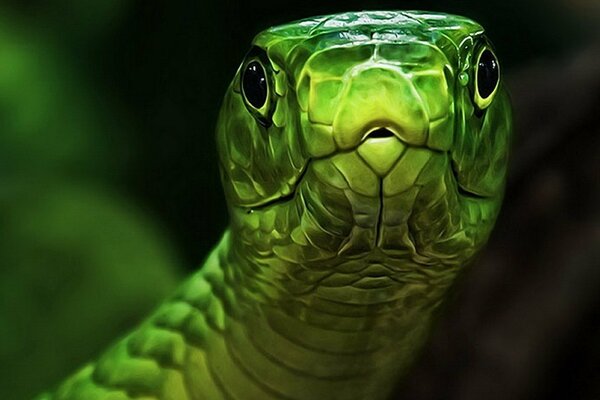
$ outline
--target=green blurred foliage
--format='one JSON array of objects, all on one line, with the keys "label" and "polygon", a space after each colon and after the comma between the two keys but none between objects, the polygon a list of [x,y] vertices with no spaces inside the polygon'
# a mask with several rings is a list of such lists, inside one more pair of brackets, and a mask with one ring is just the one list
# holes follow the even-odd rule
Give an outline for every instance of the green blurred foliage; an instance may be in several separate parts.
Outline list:
[{"label": "green blurred foliage", "polygon": [[131,155],[128,151],[127,120],[95,88],[90,78],[72,57],[69,47],[56,36],[4,6],[0,10],[0,238],[0,357],[4,365],[0,386],[0,399],[29,398],[53,384],[76,367],[95,355],[111,341],[131,327],[174,288],[179,279],[180,258],[158,222],[134,199],[131,193],[119,186]]},{"label": "green blurred foliage", "polygon": [[11,184],[4,181],[0,202],[0,221],[3,239],[0,243],[0,291],[2,298],[0,305],[0,357],[8,368],[1,373],[0,398],[28,398],[59,380],[69,371],[86,361],[127,329],[139,322],[141,316],[168,294],[178,281],[176,270],[177,260],[157,225],[128,202],[116,196],[105,188],[51,181]]},{"label": "green blurred foliage", "polygon": [[22,26],[10,22],[9,13],[2,12],[0,19],[0,131],[0,155],[2,175],[25,174],[61,174],[68,170],[89,174],[103,160],[113,161],[108,156],[110,147],[101,133],[109,130],[102,127],[103,120],[97,114],[90,91],[62,57],[60,48],[56,48],[48,39],[29,31]]}]

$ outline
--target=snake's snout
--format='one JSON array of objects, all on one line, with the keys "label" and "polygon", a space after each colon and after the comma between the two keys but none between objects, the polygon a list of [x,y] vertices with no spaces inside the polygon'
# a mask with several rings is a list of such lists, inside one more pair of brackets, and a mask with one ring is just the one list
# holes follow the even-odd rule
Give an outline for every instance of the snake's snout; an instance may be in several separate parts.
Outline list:
[{"label": "snake's snout", "polygon": [[341,48],[336,46],[320,51],[309,59],[303,67],[297,81],[296,93],[305,126],[304,130],[309,154],[314,157],[320,157],[339,151],[348,151],[356,148],[367,138],[392,137],[391,133],[406,145],[448,151],[453,141],[452,132],[453,103],[451,99],[452,84],[448,81],[449,73],[448,61],[438,49],[425,43],[379,43],[367,42]]},{"label": "snake's snout", "polygon": [[392,66],[376,64],[368,65],[363,64],[348,72],[348,78],[345,89],[345,95],[340,101],[337,108],[334,112],[333,125],[333,132],[336,142],[341,149],[348,149],[354,147],[368,136],[371,138],[396,136],[404,142],[419,145],[424,144],[429,123],[429,118],[422,100],[410,79],[397,68]]}]

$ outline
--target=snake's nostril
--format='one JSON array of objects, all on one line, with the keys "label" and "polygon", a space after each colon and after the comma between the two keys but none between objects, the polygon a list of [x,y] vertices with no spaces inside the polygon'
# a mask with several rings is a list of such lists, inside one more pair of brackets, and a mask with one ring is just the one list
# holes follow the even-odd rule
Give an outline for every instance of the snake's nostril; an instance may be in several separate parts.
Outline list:
[{"label": "snake's nostril", "polygon": [[385,128],[380,128],[375,130],[374,130],[369,133],[366,138],[384,138],[393,137],[394,133],[389,130]]}]

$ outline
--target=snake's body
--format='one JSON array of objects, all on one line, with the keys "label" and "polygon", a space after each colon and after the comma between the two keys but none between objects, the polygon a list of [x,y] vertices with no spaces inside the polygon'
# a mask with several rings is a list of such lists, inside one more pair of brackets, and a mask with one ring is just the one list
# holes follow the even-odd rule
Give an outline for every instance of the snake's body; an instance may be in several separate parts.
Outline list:
[{"label": "snake's body", "polygon": [[507,95],[493,68],[498,66],[480,25],[464,17],[422,12],[361,12],[318,17],[269,29],[256,36],[254,45],[227,92],[217,126],[217,137],[224,187],[232,223],[202,268],[147,320],[97,360],[67,379],[48,399],[170,399],[384,399],[415,358],[428,335],[436,311],[456,277],[486,241],[501,204],[511,120]]}]

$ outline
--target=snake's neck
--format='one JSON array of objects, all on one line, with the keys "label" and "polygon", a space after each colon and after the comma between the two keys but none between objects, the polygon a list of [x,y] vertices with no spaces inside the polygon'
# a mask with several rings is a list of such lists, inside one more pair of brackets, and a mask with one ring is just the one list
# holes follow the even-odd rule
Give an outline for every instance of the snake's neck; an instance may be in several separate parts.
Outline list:
[{"label": "snake's neck", "polygon": [[[251,258],[237,251],[228,234],[218,248],[218,272],[212,272],[211,285],[225,307],[224,328],[216,343],[209,347],[208,362],[214,365],[213,375],[230,398],[295,399],[331,398],[331,392],[344,399],[377,399],[386,397],[408,366],[412,363],[426,339],[433,316],[452,278],[448,273],[435,280],[426,277],[435,275],[431,265],[429,274],[414,273],[416,266],[406,261],[393,262],[376,253],[357,259],[337,261],[335,266],[297,263],[282,260],[273,254],[269,257]],[[237,385],[226,385],[234,380]]]}]

